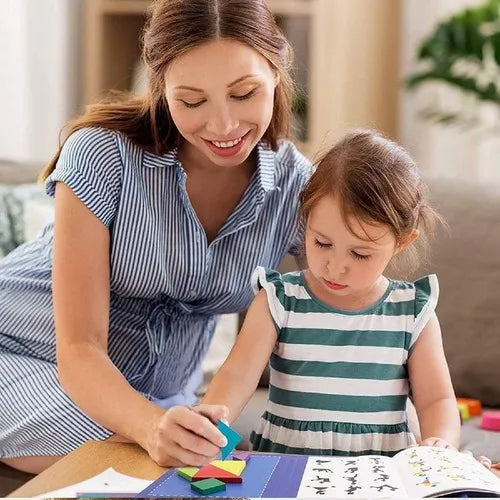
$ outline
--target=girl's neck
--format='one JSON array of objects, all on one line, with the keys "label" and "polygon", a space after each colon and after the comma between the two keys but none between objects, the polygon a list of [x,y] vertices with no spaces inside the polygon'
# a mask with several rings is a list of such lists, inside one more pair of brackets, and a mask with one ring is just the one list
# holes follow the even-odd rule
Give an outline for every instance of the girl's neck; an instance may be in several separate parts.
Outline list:
[{"label": "girl's neck", "polygon": [[311,273],[308,268],[304,273],[304,278],[309,288],[316,298],[330,307],[346,311],[355,311],[365,309],[376,304],[385,294],[389,285],[389,281],[385,276],[381,275],[377,281],[373,284],[371,288],[363,291],[359,293],[355,293],[347,295],[335,295],[323,289]]}]

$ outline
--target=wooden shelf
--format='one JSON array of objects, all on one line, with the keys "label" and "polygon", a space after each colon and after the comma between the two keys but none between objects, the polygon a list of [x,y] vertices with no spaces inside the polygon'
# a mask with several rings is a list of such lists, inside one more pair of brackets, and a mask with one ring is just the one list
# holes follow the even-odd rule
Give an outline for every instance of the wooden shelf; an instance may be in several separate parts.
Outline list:
[{"label": "wooden shelf", "polygon": [[[278,19],[288,37],[294,46],[294,33],[287,33],[287,26],[292,31],[298,27],[303,32],[307,24],[307,36],[299,32],[298,40],[307,47],[294,47],[297,67],[307,93],[307,116],[303,141],[297,141],[302,151],[311,156],[353,127],[369,127],[376,128],[397,139],[397,106],[399,90],[398,70],[401,9],[400,0],[267,0],[267,4]],[[83,104],[95,102],[110,89],[130,90],[134,71],[140,56],[140,36],[151,0],[85,0],[84,23],[84,87]]]}]

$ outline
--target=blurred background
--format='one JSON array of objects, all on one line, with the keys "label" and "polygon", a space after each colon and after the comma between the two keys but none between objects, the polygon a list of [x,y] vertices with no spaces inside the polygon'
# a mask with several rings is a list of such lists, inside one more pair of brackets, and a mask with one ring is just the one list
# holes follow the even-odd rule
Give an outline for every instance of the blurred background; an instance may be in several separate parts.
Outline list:
[{"label": "blurred background", "polygon": [[[376,128],[403,144],[415,158],[429,185],[431,197],[448,221],[451,230],[439,232],[430,262],[419,272],[436,271],[442,285],[439,311],[445,347],[457,394],[481,399],[485,406],[500,407],[500,143],[500,0],[268,0],[268,4],[295,50],[294,74],[298,90],[295,100],[295,140],[302,151],[312,158],[354,126]],[[61,126],[111,89],[145,92],[144,68],[140,60],[140,36],[150,0],[0,0],[0,257],[33,236],[52,218],[52,204],[36,181],[37,174],[56,151]],[[214,348],[205,365],[208,377],[228,352],[236,331],[237,319],[232,316],[218,331]],[[500,442],[474,433],[475,427],[462,445],[500,461]]]}]

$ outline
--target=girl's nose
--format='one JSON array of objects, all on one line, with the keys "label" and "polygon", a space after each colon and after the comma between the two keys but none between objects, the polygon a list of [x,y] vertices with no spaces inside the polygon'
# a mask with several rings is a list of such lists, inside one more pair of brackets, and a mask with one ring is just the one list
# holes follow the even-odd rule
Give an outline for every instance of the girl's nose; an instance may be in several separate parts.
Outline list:
[{"label": "girl's nose", "polygon": [[344,261],[336,258],[331,258],[328,262],[327,267],[330,277],[336,279],[342,276],[346,273],[347,269],[347,268]]}]

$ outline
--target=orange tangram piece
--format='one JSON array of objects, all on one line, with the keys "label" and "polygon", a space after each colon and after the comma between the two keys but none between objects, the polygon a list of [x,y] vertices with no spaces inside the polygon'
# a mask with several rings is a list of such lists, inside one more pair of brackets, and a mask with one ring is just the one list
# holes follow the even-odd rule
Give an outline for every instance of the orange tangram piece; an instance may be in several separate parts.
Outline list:
[{"label": "orange tangram piece", "polygon": [[219,468],[210,464],[209,464],[198,471],[193,477],[193,481],[194,481],[212,478],[217,479],[225,483],[241,483],[242,479],[241,477],[232,473]]},{"label": "orange tangram piece", "polygon": [[476,399],[468,398],[457,398],[457,403],[459,403],[466,404],[469,409],[469,415],[472,416],[477,416],[481,415],[482,411],[482,406],[480,401]]}]

